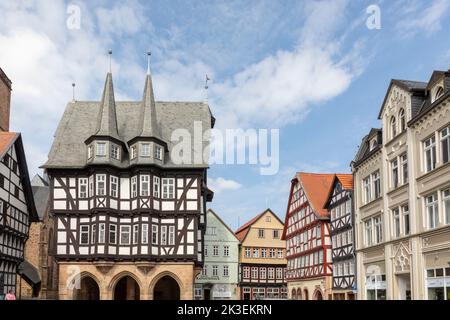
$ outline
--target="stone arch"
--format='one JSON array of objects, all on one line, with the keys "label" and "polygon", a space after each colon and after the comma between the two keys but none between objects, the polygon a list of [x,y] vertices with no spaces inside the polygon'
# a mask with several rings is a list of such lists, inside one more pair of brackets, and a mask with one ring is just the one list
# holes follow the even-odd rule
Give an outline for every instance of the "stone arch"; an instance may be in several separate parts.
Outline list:
[{"label": "stone arch", "polygon": [[96,276],[89,272],[83,271],[70,282],[73,286],[73,300],[100,300],[100,281]]},{"label": "stone arch", "polygon": [[298,288],[297,291],[297,300],[302,300],[302,292],[301,288]]},{"label": "stone arch", "polygon": [[304,288],[304,300],[309,300],[308,289],[306,288]]},{"label": "stone arch", "polygon": [[297,289],[293,288],[291,294],[291,299],[293,300],[297,300],[296,290]]},{"label": "stone arch", "polygon": [[[150,284],[149,288],[150,290],[149,295],[152,299],[156,300],[157,299],[166,299],[163,297],[155,297],[155,289],[158,284],[163,278],[168,279],[164,277],[166,277],[171,278],[178,286],[178,294],[175,293],[175,296],[178,295],[178,299],[181,299],[181,292],[183,291],[183,287],[182,282],[177,275],[169,271],[163,271],[153,278]],[[169,299],[174,300],[174,297]]]},{"label": "stone arch", "polygon": [[323,300],[323,295],[322,291],[318,288],[314,291],[313,298],[315,300]]},{"label": "stone arch", "polygon": [[117,300],[140,300],[141,293],[143,288],[142,283],[139,278],[131,272],[127,271],[122,271],[114,276],[111,280],[108,288],[112,295],[112,299]]}]

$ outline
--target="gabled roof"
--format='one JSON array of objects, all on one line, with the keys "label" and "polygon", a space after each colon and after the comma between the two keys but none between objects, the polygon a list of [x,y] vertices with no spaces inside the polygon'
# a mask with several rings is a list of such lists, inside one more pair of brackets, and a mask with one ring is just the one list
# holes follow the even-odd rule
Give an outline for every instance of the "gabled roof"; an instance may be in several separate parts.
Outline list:
[{"label": "gabled roof", "polygon": [[392,87],[396,85],[404,90],[412,93],[415,94],[423,95],[424,94],[426,90],[427,84],[426,82],[414,81],[408,80],[392,79],[387,90],[382,104],[379,112],[378,119],[381,119],[382,114],[390,92]]},{"label": "gabled roof", "polygon": [[270,212],[283,226],[284,224],[278,216],[269,208],[268,208],[253,218],[236,230],[235,233],[236,237],[242,242],[246,237],[249,231],[251,226],[255,223],[264,215],[268,212]]},{"label": "gabled roof", "polygon": [[309,202],[313,210],[317,216],[322,217],[328,217],[328,211],[324,208],[335,176],[335,174],[331,174],[309,173],[300,172],[295,176],[301,184]]},{"label": "gabled roof", "polygon": [[22,141],[21,135],[20,133],[6,132],[0,132],[0,159],[2,159],[13,144],[15,144],[15,149],[17,156],[17,160],[19,168],[21,181],[23,189],[26,202],[30,216],[30,221],[35,222],[39,219],[37,214],[32,191],[31,186],[25,154]]},{"label": "gabled roof", "polygon": [[334,178],[324,207],[327,208],[330,202],[333,195],[333,192],[338,181],[339,182],[340,182],[344,190],[353,190],[353,175],[351,174],[336,174]]},{"label": "gabled roof", "polygon": [[235,234],[229,226],[222,220],[218,214],[216,214],[214,210],[210,209],[209,208],[207,212],[209,212],[214,215],[217,219],[235,238],[239,241],[239,240],[236,236]]}]

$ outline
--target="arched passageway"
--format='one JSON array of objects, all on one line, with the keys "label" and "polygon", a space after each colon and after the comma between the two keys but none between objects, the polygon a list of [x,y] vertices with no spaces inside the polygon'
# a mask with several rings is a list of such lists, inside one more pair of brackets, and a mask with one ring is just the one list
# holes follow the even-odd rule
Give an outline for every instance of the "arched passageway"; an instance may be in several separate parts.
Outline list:
[{"label": "arched passageway", "polygon": [[302,300],[302,292],[300,288],[298,288],[297,291],[297,300]]},{"label": "arched passageway", "polygon": [[89,276],[84,276],[80,281],[80,287],[75,289],[74,294],[74,300],[99,300],[100,298],[100,292],[99,287],[97,283],[94,279]]},{"label": "arched passageway", "polygon": [[304,291],[304,300],[309,300],[308,290],[305,288]]},{"label": "arched passageway", "polygon": [[116,284],[114,290],[114,300],[140,300],[140,289],[138,284],[135,279],[129,276],[123,276]]},{"label": "arched passageway", "polygon": [[315,294],[314,295],[314,300],[323,300],[323,298],[322,294],[320,290],[316,290]]},{"label": "arched passageway", "polygon": [[296,290],[294,289],[292,289],[291,298],[293,300],[297,300]]},{"label": "arched passageway", "polygon": [[164,276],[160,279],[158,281],[155,285],[153,291],[153,299],[156,300],[180,300],[180,288],[176,280],[171,277],[166,275],[167,276]]}]

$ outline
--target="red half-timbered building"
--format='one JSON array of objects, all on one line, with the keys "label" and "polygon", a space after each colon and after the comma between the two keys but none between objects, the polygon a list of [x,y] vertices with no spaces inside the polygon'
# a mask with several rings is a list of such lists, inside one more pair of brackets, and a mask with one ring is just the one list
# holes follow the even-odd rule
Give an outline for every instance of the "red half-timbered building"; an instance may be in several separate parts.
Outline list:
[{"label": "red half-timbered building", "polygon": [[287,270],[286,275],[289,297],[293,299],[305,300],[314,299],[318,300],[327,299],[331,293],[332,267],[330,220],[328,212],[324,207],[328,197],[335,174],[297,173],[292,181],[282,239],[286,239],[286,246]]}]

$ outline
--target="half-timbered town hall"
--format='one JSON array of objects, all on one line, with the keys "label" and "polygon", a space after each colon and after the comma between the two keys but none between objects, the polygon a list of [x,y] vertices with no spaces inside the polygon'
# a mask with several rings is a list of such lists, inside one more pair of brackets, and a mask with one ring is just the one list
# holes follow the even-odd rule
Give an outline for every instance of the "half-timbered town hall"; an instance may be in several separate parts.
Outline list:
[{"label": "half-timbered town hall", "polygon": [[[207,104],[200,102],[155,102],[150,66],[145,80],[143,100],[115,102],[112,73],[107,74],[101,101],[73,101],[68,104],[57,129],[47,162],[43,165],[49,176],[52,201],[50,211],[55,216],[56,252],[55,256],[59,265],[59,299],[192,299],[194,279],[202,268],[206,202],[212,200],[212,192],[208,190],[206,183],[207,160],[179,162],[173,154],[177,141],[171,141],[172,133],[178,128],[194,137],[194,124],[200,124],[203,131],[200,136],[214,125],[214,119]],[[183,152],[199,157],[193,140],[188,149],[184,147]],[[199,141],[205,147],[210,141]]]}]

